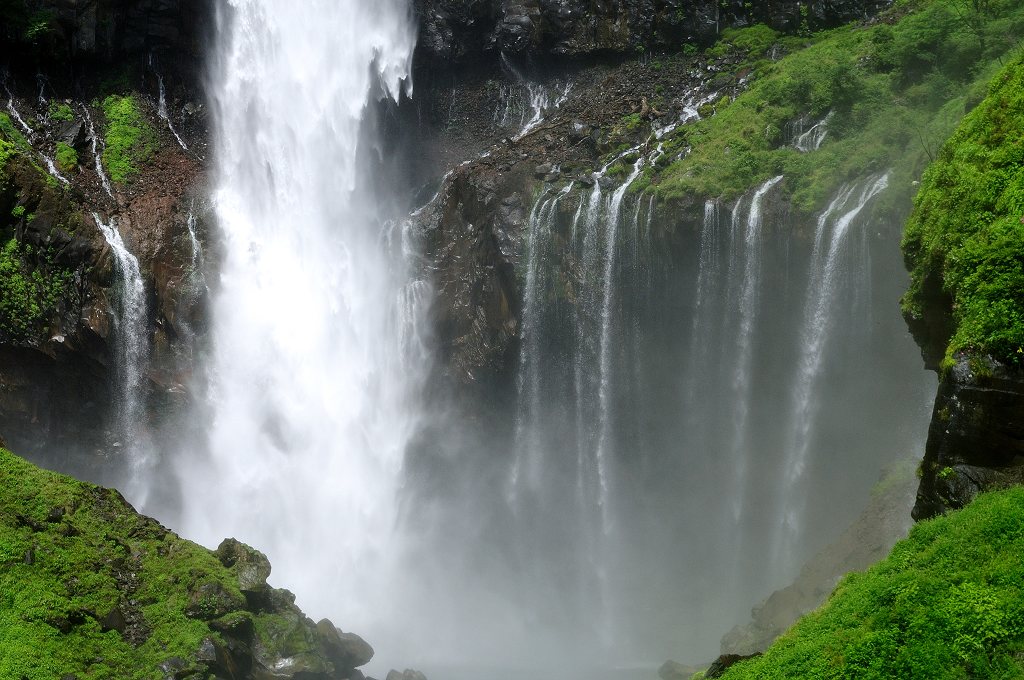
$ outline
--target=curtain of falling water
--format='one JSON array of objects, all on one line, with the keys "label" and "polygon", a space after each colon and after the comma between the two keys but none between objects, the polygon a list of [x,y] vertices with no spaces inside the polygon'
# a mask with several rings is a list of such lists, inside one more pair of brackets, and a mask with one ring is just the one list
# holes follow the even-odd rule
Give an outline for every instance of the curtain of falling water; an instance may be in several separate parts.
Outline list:
[{"label": "curtain of falling water", "polygon": [[405,351],[410,347],[407,325],[423,285],[409,280],[402,238],[395,238],[379,207],[389,197],[375,185],[359,155],[369,136],[364,121],[375,97],[396,97],[406,81],[415,37],[405,0],[234,0],[221,8],[211,90],[215,116],[216,169],[214,202],[223,240],[224,260],[213,315],[215,322],[210,374],[208,451],[181,454],[178,465],[184,495],[182,524],[187,534],[211,545],[230,534],[267,552],[275,568],[272,582],[292,589],[310,616],[325,616],[372,639],[384,624],[389,560],[395,552],[395,500],[405,444],[415,421],[410,396],[418,372]]}]

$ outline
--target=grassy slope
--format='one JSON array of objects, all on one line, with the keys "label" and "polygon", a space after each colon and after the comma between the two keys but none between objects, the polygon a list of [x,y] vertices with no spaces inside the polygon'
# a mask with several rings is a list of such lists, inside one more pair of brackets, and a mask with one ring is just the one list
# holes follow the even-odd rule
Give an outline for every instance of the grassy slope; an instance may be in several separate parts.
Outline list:
[{"label": "grassy slope", "polygon": [[[184,615],[191,588],[214,582],[243,602],[233,576],[210,551],[181,539],[152,520],[138,515],[117,493],[39,469],[0,448],[0,650],[0,678],[57,678],[74,671],[81,679],[159,677],[158,665],[174,655],[188,660],[211,633],[205,622]],[[135,608],[145,619],[136,633],[146,639],[136,646],[115,630],[104,631],[100,621],[118,606],[125,612]]]},{"label": "grassy slope", "polygon": [[[166,677],[161,664],[171,663],[181,677],[207,677],[230,651],[231,664],[259,664],[261,668],[277,667],[283,678],[295,673],[313,678],[344,676],[354,657],[336,646],[332,623],[313,624],[294,604],[294,595],[265,585],[271,567],[262,554],[236,542],[225,541],[216,553],[182,539],[153,520],[136,513],[117,492],[37,468],[0,447],[0,679],[52,680],[74,673],[79,680],[137,680]],[[216,662],[198,653],[207,641],[218,649]]]},{"label": "grassy slope", "polygon": [[1017,59],[1002,70],[992,83],[988,97],[970,113],[925,174],[906,230],[903,247],[912,276],[911,289],[903,299],[904,311],[914,319],[923,316],[928,287],[940,287],[952,299],[955,330],[947,348],[945,365],[952,365],[956,353],[964,351],[993,356],[1004,363],[1024,365],[1024,59]]},{"label": "grassy slope", "polygon": [[932,680],[970,678],[998,680],[1024,677],[1024,539],[1024,487],[984,494],[964,510],[916,525],[907,539],[897,544],[888,558],[863,573],[850,574],[842,581],[826,605],[806,617],[772,645],[763,656],[734,666],[723,676],[728,680],[783,678],[820,679],[866,679],[919,678]]},{"label": "grassy slope", "polygon": [[[911,0],[900,2],[874,25],[845,27],[804,37],[780,38],[764,27],[725,32],[722,43],[711,50],[724,51],[730,43],[747,55],[746,67],[752,69],[750,87],[734,99],[725,95],[715,107],[715,115],[681,129],[667,143],[673,149],[691,148],[690,153],[644,178],[661,197],[671,199],[689,195],[732,198],[771,176],[786,174],[785,188],[798,208],[808,211],[819,209],[842,182],[889,168],[895,170],[892,185],[908,187],[935,155],[966,110],[983,97],[986,83],[1024,32],[1024,6],[1010,0],[983,1],[984,11],[975,11],[967,0]],[[801,153],[785,145],[786,125],[805,115],[816,121],[831,112],[828,140],[817,152]],[[791,54],[775,62],[766,57],[773,44],[781,44]]]}]

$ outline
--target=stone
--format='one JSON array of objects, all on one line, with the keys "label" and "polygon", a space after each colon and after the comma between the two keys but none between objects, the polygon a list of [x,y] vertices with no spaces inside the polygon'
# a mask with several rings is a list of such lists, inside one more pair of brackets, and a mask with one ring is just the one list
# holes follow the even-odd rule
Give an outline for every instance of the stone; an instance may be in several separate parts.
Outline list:
[{"label": "stone", "polygon": [[661,680],[688,680],[695,672],[693,669],[673,660],[668,660],[658,669],[658,675]]},{"label": "stone", "polygon": [[343,633],[328,619],[323,619],[315,625],[322,645],[330,660],[339,670],[350,671],[369,662],[373,657],[374,649],[359,636],[353,633]]},{"label": "stone", "polygon": [[223,616],[233,611],[243,609],[246,603],[242,598],[229,591],[216,581],[208,581],[198,585],[190,591],[189,602],[186,606],[185,611],[186,615],[192,618],[203,620],[212,620]]},{"label": "stone", "polygon": [[388,672],[385,680],[427,680],[425,676],[422,672],[412,669],[406,669],[400,672],[393,669]]},{"label": "stone", "polygon": [[98,620],[103,632],[115,631],[123,635],[127,628],[127,622],[124,614],[119,606],[115,606],[112,610]]},{"label": "stone", "polygon": [[268,588],[267,579],[271,573],[271,565],[267,557],[259,551],[232,538],[228,538],[221,542],[215,553],[223,565],[233,570],[237,577],[239,589],[244,593],[262,591]]},{"label": "stone", "polygon": [[534,171],[534,175],[539,178],[543,177],[548,174],[552,172],[553,168],[552,163],[544,163],[535,167]]},{"label": "stone", "polygon": [[760,653],[750,655],[724,654],[714,661],[705,673],[705,679],[720,678],[728,668],[741,661],[759,656]]}]

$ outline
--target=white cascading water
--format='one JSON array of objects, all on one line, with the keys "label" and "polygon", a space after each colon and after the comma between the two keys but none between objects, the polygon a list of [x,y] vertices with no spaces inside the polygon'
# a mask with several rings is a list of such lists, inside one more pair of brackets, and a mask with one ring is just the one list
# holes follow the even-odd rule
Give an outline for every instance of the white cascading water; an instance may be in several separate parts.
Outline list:
[{"label": "white cascading water", "polygon": [[406,239],[393,237],[400,225],[383,219],[388,197],[376,189],[359,151],[368,139],[364,120],[376,97],[398,97],[408,76],[415,35],[405,0],[310,0],[232,0],[218,18],[218,48],[213,83],[217,169],[214,202],[225,254],[215,303],[209,403],[211,422],[207,452],[181,456],[176,460],[184,494],[182,523],[187,534],[213,546],[227,534],[265,550],[274,565],[273,581],[293,589],[303,610],[366,636],[379,648],[394,629],[397,581],[390,579],[388,565],[397,558],[396,501],[405,447],[415,419],[408,395],[422,366],[403,361],[402,349],[419,345],[406,326],[424,302],[423,284],[407,280]]},{"label": "white cascading water", "polygon": [[149,65],[156,77],[158,82],[158,115],[167,125],[169,130],[183,150],[188,151],[188,146],[176,130],[170,118],[166,100],[166,92],[163,77],[155,67],[153,59],[151,54],[149,61]]},{"label": "white cascading water", "polygon": [[[754,397],[751,384],[754,336],[758,313],[758,299],[761,294],[762,278],[762,203],[768,192],[784,178],[780,175],[765,181],[752,195],[747,213],[746,225],[743,231],[744,259],[738,304],[738,331],[736,337],[736,362],[732,377],[732,386],[734,401],[733,441],[732,452],[736,467],[732,481],[735,490],[732,496],[734,503],[733,513],[734,521],[739,522],[742,516],[745,498],[746,473],[748,449],[751,436],[748,425],[752,401]],[[742,213],[739,202],[734,210],[734,226]]]},{"label": "white cascading water", "polygon": [[82,106],[90,138],[91,152],[94,158],[95,170],[104,190],[110,198],[114,198],[111,184],[103,168],[101,157],[100,141],[94,127],[93,121],[87,106]]},{"label": "white cascading water", "polygon": [[844,262],[842,257],[847,246],[851,226],[870,201],[888,187],[890,174],[884,173],[841,187],[836,196],[817,220],[803,324],[800,334],[799,356],[793,391],[793,417],[789,432],[791,437],[783,470],[784,482],[779,496],[783,507],[779,520],[780,538],[774,542],[780,555],[790,555],[793,543],[801,533],[801,518],[804,510],[798,487],[804,477],[812,442],[812,431],[820,396],[817,389],[830,336],[834,331],[849,332],[849,329],[837,329],[837,307],[850,306],[854,301],[851,296],[841,300],[838,295]]},{"label": "white cascading water", "polygon": [[[144,374],[148,353],[146,338],[147,311],[145,287],[137,257],[128,250],[114,220],[106,224],[97,213],[93,213],[94,220],[111,249],[114,261],[114,272],[117,278],[114,289],[118,296],[112,303],[113,317],[114,398],[116,435],[120,440],[117,445],[127,452],[131,471],[130,484],[135,485],[145,480],[150,458],[148,435],[143,424],[144,408]],[[139,498],[139,488],[132,488],[133,495]]]}]

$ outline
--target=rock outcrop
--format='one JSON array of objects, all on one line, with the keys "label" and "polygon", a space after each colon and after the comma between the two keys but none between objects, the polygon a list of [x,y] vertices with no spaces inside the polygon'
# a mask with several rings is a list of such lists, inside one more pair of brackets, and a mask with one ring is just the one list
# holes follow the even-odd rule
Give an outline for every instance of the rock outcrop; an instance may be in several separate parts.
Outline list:
[{"label": "rock outcrop", "polygon": [[935,403],[924,459],[921,465],[921,481],[913,513],[915,519],[922,520],[965,506],[983,491],[1024,483],[1024,374],[987,358],[979,359],[961,355],[941,381]]},{"label": "rock outcrop", "polygon": [[267,585],[271,565],[262,553],[233,539],[226,539],[215,552],[184,540],[150,518],[138,514],[119,493],[39,469],[0,448],[0,587],[10,601],[0,608],[0,677],[162,677],[167,678],[216,677],[231,680],[281,678],[312,680],[362,679],[357,667],[369,661],[374,651],[359,636],[339,631],[328,619],[314,624],[294,603],[293,593]]},{"label": "rock outcrop", "polygon": [[625,54],[662,49],[677,50],[683,44],[705,45],[712,43],[722,29],[763,22],[780,31],[822,28],[869,16],[890,3],[879,0],[817,0],[807,3],[790,0],[750,3],[733,0],[618,0],[607,2],[578,0],[417,0],[415,4],[420,27],[421,58],[436,63],[449,63],[474,59],[485,53],[540,57],[547,55],[579,57],[607,53]]}]

